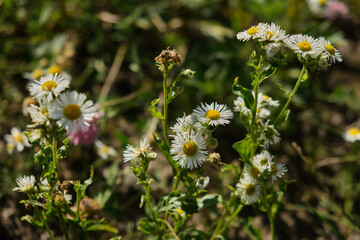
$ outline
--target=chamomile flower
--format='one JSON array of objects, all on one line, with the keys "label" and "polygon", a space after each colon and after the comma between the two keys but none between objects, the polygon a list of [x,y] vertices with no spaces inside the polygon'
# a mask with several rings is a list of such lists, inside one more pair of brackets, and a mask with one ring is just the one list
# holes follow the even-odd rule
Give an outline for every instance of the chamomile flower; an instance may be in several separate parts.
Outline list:
[{"label": "chamomile flower", "polygon": [[325,13],[328,5],[330,1],[331,0],[307,0],[308,5],[311,12],[320,16],[324,16]]},{"label": "chamomile flower", "polygon": [[264,173],[265,171],[270,172],[271,172],[271,167],[273,163],[272,161],[273,157],[268,151],[264,151],[259,154],[255,155],[252,160],[253,165],[257,166],[260,172],[260,173]]},{"label": "chamomile flower", "polygon": [[259,93],[258,98],[260,101],[260,103],[265,104],[269,106],[278,107],[280,105],[278,100],[274,100],[270,97],[269,96],[262,93]]},{"label": "chamomile flower", "polygon": [[6,145],[6,147],[8,154],[13,154],[14,150],[16,147],[16,145],[12,142],[8,142]]},{"label": "chamomile flower", "polygon": [[277,42],[273,43],[269,43],[265,45],[265,49],[268,60],[269,59],[275,58],[274,57],[279,51],[282,47],[283,46],[279,43],[275,43]]},{"label": "chamomile flower", "polygon": [[249,109],[246,107],[244,99],[240,96],[235,100],[234,101],[234,106],[235,104],[234,111],[239,112],[240,112],[246,115],[250,115],[251,113],[250,109]]},{"label": "chamomile flower", "polygon": [[60,75],[60,74],[66,79],[71,80],[71,76],[58,65],[54,65],[50,66],[47,70],[48,74],[53,74],[53,75],[57,74]]},{"label": "chamomile flower", "polygon": [[11,130],[11,134],[9,134],[5,135],[5,140],[6,140],[8,144],[14,144],[13,146],[15,145],[17,151],[19,152],[23,151],[24,147],[30,147],[30,145],[28,142],[27,138],[24,133],[19,130],[18,128],[14,127]]},{"label": "chamomile flower", "polygon": [[29,125],[32,126],[43,125],[48,123],[49,122],[48,103],[47,105],[46,101],[40,101],[40,106],[37,106],[33,104],[29,105],[31,106],[26,107],[27,112],[29,113],[33,123],[35,124],[33,125]]},{"label": "chamomile flower", "polygon": [[245,174],[243,178],[241,178],[239,182],[236,186],[241,199],[244,203],[249,204],[256,203],[261,194],[261,187],[258,181],[250,176]]},{"label": "chamomile flower", "polygon": [[18,186],[19,187],[14,188],[13,191],[23,192],[26,193],[31,193],[29,192],[33,191],[36,180],[34,176],[33,175],[29,176],[24,176],[26,175],[22,176],[24,177],[16,178],[16,182]]},{"label": "chamomile flower", "polygon": [[265,124],[261,123],[262,127],[262,131],[259,138],[258,139],[259,142],[262,142],[262,146],[267,149],[270,145],[278,144],[277,143],[281,141],[280,135],[273,125],[268,125],[269,121],[268,120]]},{"label": "chamomile flower", "polygon": [[50,118],[57,120],[57,124],[70,133],[77,133],[78,131],[86,129],[86,126],[89,126],[93,118],[96,113],[96,108],[91,100],[86,101],[86,97],[85,94],[74,91],[63,93],[54,101],[49,109],[49,114]]},{"label": "chamomile flower", "polygon": [[199,178],[198,178],[195,180],[196,184],[196,186],[197,188],[202,190],[206,189],[209,183],[210,179],[208,176],[204,177],[203,176]]},{"label": "chamomile flower", "polygon": [[117,155],[116,151],[113,147],[109,146],[106,145],[99,140],[97,140],[96,139],[95,144],[97,151],[98,155],[103,159],[106,159],[110,157],[108,156],[115,156]]},{"label": "chamomile flower", "polygon": [[262,167],[257,165],[259,165],[259,162],[252,161],[252,165],[246,164],[245,165],[245,170],[244,168],[245,174],[246,174],[250,176],[251,178],[256,179],[261,175],[260,168]]},{"label": "chamomile flower", "polygon": [[285,165],[286,164],[279,163],[281,164],[275,164],[271,165],[271,174],[272,174],[271,176],[272,182],[276,181],[278,177],[279,178],[280,178],[288,171]]},{"label": "chamomile flower", "polygon": [[261,29],[259,32],[259,41],[263,41],[280,42],[284,41],[287,37],[285,30],[282,30],[279,26],[274,23],[270,23],[272,24],[266,26],[266,27]]},{"label": "chamomile flower", "polygon": [[35,80],[33,79],[38,80],[41,76],[42,78],[45,74],[45,71],[42,69],[36,69],[32,72],[27,72],[23,73],[23,77],[29,80]]},{"label": "chamomile flower", "polygon": [[345,131],[344,135],[344,139],[349,142],[354,142],[360,140],[360,129],[356,127],[352,127]]},{"label": "chamomile flower", "polygon": [[323,47],[324,51],[323,51],[325,56],[327,57],[330,63],[335,63],[336,61],[341,62],[342,62],[342,57],[339,51],[335,48],[334,48],[330,42],[331,41],[326,40],[326,39],[322,37],[318,40],[320,40],[321,44]]},{"label": "chamomile flower", "polygon": [[146,137],[142,140],[140,140],[140,146],[138,147],[134,147],[131,145],[127,145],[123,155],[124,159],[124,162],[126,162],[138,159],[142,157],[150,158],[151,159],[155,159],[156,157],[156,153],[152,151],[152,149]]},{"label": "chamomile flower", "polygon": [[310,58],[315,58],[321,53],[323,49],[319,40],[307,35],[298,34],[296,35],[292,35],[288,38],[287,42],[287,46],[291,49],[296,53],[300,53],[301,57],[305,58],[308,56],[312,57]]},{"label": "chamomile flower", "polygon": [[218,104],[217,102],[214,102],[210,104],[205,103],[205,104],[201,103],[201,106],[199,106],[195,109],[193,110],[193,114],[197,119],[200,123],[207,124],[211,126],[225,125],[231,122],[228,120],[233,118],[233,114],[231,110],[227,110],[227,109],[226,105],[222,104]]},{"label": "chamomile flower", "polygon": [[182,168],[187,168],[191,169],[199,167],[206,161],[208,153],[206,150],[206,143],[204,137],[198,132],[188,131],[181,134],[179,133],[175,135],[171,143],[171,147],[170,152],[173,156],[174,160],[179,162]]},{"label": "chamomile flower", "polygon": [[29,89],[31,96],[38,100],[47,100],[45,101],[50,102],[53,100],[54,96],[57,97],[67,88],[68,88],[70,84],[69,80],[65,79],[62,75],[55,74],[55,75],[50,74],[40,78],[39,80],[35,80],[30,84]]},{"label": "chamomile flower", "polygon": [[169,128],[175,133],[182,133],[188,131],[188,130],[201,132],[201,133],[205,132],[206,128],[205,126],[198,122],[196,122],[196,119],[191,115],[186,116],[184,112],[184,114],[183,117],[179,118],[177,118],[177,123],[172,127]]},{"label": "chamomile flower", "polygon": [[265,31],[268,27],[268,24],[266,23],[259,23],[258,25],[250,27],[249,29],[241,31],[242,32],[237,33],[237,39],[244,42],[245,41],[247,41],[251,39],[256,39],[260,38],[260,33]]}]

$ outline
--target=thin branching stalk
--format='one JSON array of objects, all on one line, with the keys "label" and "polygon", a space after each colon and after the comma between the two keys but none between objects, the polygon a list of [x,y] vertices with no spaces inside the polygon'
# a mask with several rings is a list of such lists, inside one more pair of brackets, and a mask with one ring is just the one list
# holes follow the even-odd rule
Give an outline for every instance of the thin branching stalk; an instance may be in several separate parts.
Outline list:
[{"label": "thin branching stalk", "polygon": [[167,127],[168,121],[168,95],[167,78],[167,73],[166,71],[163,75],[163,94],[164,102],[163,117],[163,121],[162,119],[163,125],[163,129],[165,141],[168,147],[169,145],[170,147],[170,142],[168,134],[168,125]]},{"label": "thin branching stalk", "polygon": [[53,160],[54,168],[56,172],[56,177],[58,180],[60,176],[59,175],[59,164],[57,154],[57,141],[55,137],[53,137],[52,146],[53,144],[52,148]]}]

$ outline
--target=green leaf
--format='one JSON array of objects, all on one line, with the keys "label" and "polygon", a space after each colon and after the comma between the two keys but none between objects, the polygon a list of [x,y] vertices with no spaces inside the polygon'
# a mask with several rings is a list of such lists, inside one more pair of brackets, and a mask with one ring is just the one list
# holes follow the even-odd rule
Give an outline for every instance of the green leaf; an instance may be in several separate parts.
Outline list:
[{"label": "green leaf", "polygon": [[235,174],[236,178],[239,178],[240,174],[239,167],[233,164],[226,164],[226,165],[222,167],[221,172],[224,172],[233,170]]},{"label": "green leaf", "polygon": [[194,197],[185,197],[180,200],[181,202],[181,209],[182,209],[188,214],[192,214],[197,213],[199,209],[196,198]]},{"label": "green leaf", "polygon": [[252,217],[248,217],[248,218],[249,219],[245,220],[246,225],[245,223],[244,229],[247,233],[249,235],[253,238],[254,238],[258,240],[262,240],[262,235],[261,230],[254,227],[252,223]]},{"label": "green leaf", "polygon": [[186,69],[181,71],[173,82],[168,94],[168,102],[169,104],[172,100],[183,92],[184,88],[185,81],[188,80],[192,79],[195,73],[195,71],[191,71],[190,69]]},{"label": "green leaf", "polygon": [[66,146],[67,146],[70,140],[70,137],[67,137],[67,138],[63,140],[63,144]]},{"label": "green leaf", "polygon": [[27,199],[29,200],[21,200],[20,203],[28,203],[34,207],[34,206],[38,206],[43,207],[44,204],[36,200],[32,199]]},{"label": "green leaf", "polygon": [[266,79],[272,76],[276,71],[276,67],[274,67],[270,64],[268,64],[262,68],[260,73],[259,75],[259,79],[260,83]]},{"label": "green leaf", "polygon": [[151,102],[151,106],[149,107],[149,111],[151,115],[155,118],[159,118],[159,119],[163,120],[164,118],[161,112],[158,111],[156,106],[160,99],[156,99]]},{"label": "green leaf", "polygon": [[251,154],[251,150],[254,149],[257,144],[257,143],[253,141],[253,139],[249,136],[248,136],[242,140],[237,142],[232,145],[233,149],[234,149],[239,153],[241,160],[245,161],[245,162],[249,161]]},{"label": "green leaf", "polygon": [[199,209],[200,210],[207,207],[211,206],[217,203],[219,195],[217,194],[208,194],[199,199],[197,199],[197,202]]},{"label": "green leaf", "polygon": [[244,87],[241,86],[238,82],[239,77],[236,77],[232,86],[232,89],[233,93],[237,95],[242,97],[244,99],[246,107],[249,109],[252,109],[254,104],[254,98],[252,92],[248,89]]},{"label": "green leaf", "polygon": [[308,78],[309,76],[308,71],[306,68],[305,71],[301,80],[303,82],[305,82]]},{"label": "green leaf", "polygon": [[171,165],[173,169],[173,172],[176,176],[177,162],[172,159],[172,155],[170,154],[168,146],[165,144],[163,140],[157,137],[153,134],[153,139],[154,137],[155,142],[166,158]]},{"label": "green leaf", "polygon": [[[199,240],[206,240],[210,239],[210,236],[206,236],[208,235],[204,232],[194,228],[190,227],[189,227],[185,229],[179,234],[179,239]],[[218,239],[220,238],[216,238],[214,239]],[[218,237],[219,235],[215,236]],[[222,239],[224,239],[223,237]]]},{"label": "green leaf", "polygon": [[155,223],[149,219],[147,218],[142,218],[141,220],[140,218],[139,225],[138,230],[139,230],[145,233],[146,234],[148,234],[155,233],[156,227]]},{"label": "green leaf", "polygon": [[85,229],[88,231],[105,231],[110,232],[116,234],[118,233],[118,230],[116,228],[112,227],[109,225],[105,223],[97,223]]},{"label": "green leaf", "polygon": [[251,53],[248,63],[246,64],[251,67],[256,68],[258,64],[257,53],[255,50]]},{"label": "green leaf", "polygon": [[41,227],[43,227],[43,223],[40,221],[34,218],[34,217],[30,215],[26,215],[22,217],[21,216],[21,221],[26,221],[31,224],[35,226],[43,228]]}]

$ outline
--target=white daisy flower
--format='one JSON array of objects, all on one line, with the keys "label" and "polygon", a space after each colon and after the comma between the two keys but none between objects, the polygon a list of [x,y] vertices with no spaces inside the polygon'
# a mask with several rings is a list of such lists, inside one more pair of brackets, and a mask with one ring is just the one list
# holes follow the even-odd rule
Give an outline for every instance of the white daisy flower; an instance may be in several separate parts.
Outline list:
[{"label": "white daisy flower", "polygon": [[45,75],[45,71],[42,69],[36,69],[32,72],[27,72],[23,73],[23,77],[29,80],[35,80],[33,79],[37,80],[41,78],[39,77],[43,77]]},{"label": "white daisy flower", "polygon": [[11,130],[11,134],[9,134],[5,135],[5,140],[6,140],[8,144],[14,144],[10,146],[9,145],[10,149],[15,146],[17,151],[19,152],[23,151],[24,147],[29,147],[31,146],[28,142],[27,138],[23,132],[22,132],[17,128],[13,127]]},{"label": "white daisy flower", "polygon": [[282,46],[280,43],[276,43],[277,42],[273,43],[269,43],[265,45],[266,54],[268,59],[271,59],[278,53]]},{"label": "white daisy flower", "polygon": [[330,0],[307,0],[308,6],[311,12],[320,16],[324,16],[326,12],[328,4],[329,5]]},{"label": "white daisy flower", "polygon": [[153,152],[147,139],[147,138],[142,139],[144,140],[140,140],[140,146],[138,147],[133,147],[133,146],[128,144],[126,147],[126,149],[123,154],[124,160],[124,162],[126,162],[138,159],[142,157],[146,157],[151,159],[155,159],[157,156],[155,152]]},{"label": "white daisy flower", "polygon": [[179,162],[182,168],[187,168],[191,169],[199,167],[206,161],[208,153],[206,150],[206,143],[204,137],[198,132],[189,131],[181,134],[177,133],[174,137],[174,141],[172,139],[170,152],[173,156],[174,160]]},{"label": "white daisy flower", "polygon": [[96,113],[97,108],[96,108],[91,100],[86,101],[86,97],[85,94],[74,91],[70,92],[66,92],[61,94],[59,98],[54,101],[49,109],[49,114],[50,118],[57,120],[58,118],[57,124],[66,130],[71,134],[76,133],[81,130],[85,130],[92,120]]},{"label": "white daisy flower", "polygon": [[281,140],[280,135],[273,125],[268,125],[269,121],[268,121],[264,124],[261,123],[263,129],[258,140],[260,142],[262,142],[262,146],[266,149],[271,145],[277,144]]},{"label": "white daisy flower", "polygon": [[234,111],[243,113],[243,114],[247,115],[251,115],[251,110],[246,107],[244,99],[240,96],[235,100],[234,101],[234,106],[235,104]]},{"label": "white daisy flower", "polygon": [[65,190],[63,194],[63,196],[65,200],[68,204],[71,204],[72,196],[71,194],[68,194],[68,190]]},{"label": "white daisy flower", "polygon": [[16,178],[16,182],[18,186],[19,187],[14,188],[13,191],[24,192],[24,193],[28,193],[32,191],[33,191],[36,180],[34,176],[33,175],[29,176],[24,176],[26,175],[22,176],[24,177]]},{"label": "white daisy flower", "polygon": [[331,41],[326,40],[326,39],[322,37],[318,40],[320,40],[321,44],[323,47],[325,56],[327,57],[330,63],[335,63],[336,61],[341,62],[343,61],[340,51],[335,48],[334,48],[330,42]]},{"label": "white daisy flower", "polygon": [[53,65],[51,66],[47,69],[47,71],[48,73],[54,75],[56,74],[61,75],[66,79],[71,80],[71,76],[58,65]]},{"label": "white daisy flower", "polygon": [[315,58],[321,53],[323,49],[319,40],[307,35],[298,34],[296,35],[291,35],[286,42],[288,47],[294,51],[296,53],[298,53],[304,58],[308,56]]},{"label": "white daisy flower", "polygon": [[249,175],[251,178],[256,179],[261,175],[261,174],[260,170],[261,166],[257,166],[260,164],[257,162],[252,161],[252,165],[246,164],[245,165],[245,169],[244,167],[245,174]]},{"label": "white daisy flower", "polygon": [[258,98],[259,99],[261,104],[267,104],[265,105],[277,107],[280,105],[278,100],[274,100],[270,97],[262,93],[259,93]]},{"label": "white daisy flower", "polygon": [[46,192],[49,191],[50,187],[50,185],[47,179],[48,178],[44,178],[41,182],[40,180],[40,185],[42,190]]},{"label": "white daisy flower", "polygon": [[260,38],[260,34],[262,31],[263,33],[266,28],[267,30],[268,24],[266,23],[259,23],[259,24],[250,28],[246,30],[240,31],[242,32],[237,33],[237,39],[244,42],[245,41],[247,41],[251,39],[256,39]]},{"label": "white daisy flower", "polygon": [[204,177],[203,176],[199,178],[198,178],[195,180],[196,184],[196,186],[197,188],[202,190],[206,189],[209,183],[210,179],[208,176]]},{"label": "white daisy flower", "polygon": [[264,151],[259,154],[255,155],[252,160],[253,165],[257,166],[260,172],[260,173],[264,173],[265,171],[270,172],[271,172],[271,166],[273,165],[272,161],[273,157],[268,151]]},{"label": "white daisy flower", "polygon": [[61,92],[68,88],[70,84],[69,80],[63,79],[65,78],[61,75],[56,74],[54,75],[50,74],[40,78],[39,80],[34,80],[30,85],[29,89],[31,96],[32,96],[38,100],[47,100],[45,101],[50,102],[53,100],[54,96],[57,97],[59,96]]},{"label": "white daisy flower", "polygon": [[270,23],[272,24],[268,25],[264,28],[259,31],[259,41],[263,41],[280,42],[284,41],[287,37],[285,30],[282,30],[279,26],[274,23]]},{"label": "white daisy flower", "polygon": [[[34,143],[36,141],[41,139],[42,137],[42,130],[40,129],[32,129],[29,133],[28,135],[28,139],[30,143]],[[45,143],[45,139],[44,141],[41,142],[44,143]]]},{"label": "white daisy flower", "polygon": [[199,106],[195,109],[193,110],[193,114],[197,119],[201,123],[205,124],[205,123],[211,126],[224,125],[229,123],[231,122],[227,119],[231,119],[233,118],[233,114],[231,110],[227,110],[227,109],[226,105],[222,104],[218,104],[217,102],[209,104],[205,103],[205,104],[201,103],[201,106]]},{"label": "white daisy flower", "polygon": [[272,182],[276,181],[278,177],[279,178],[280,178],[288,171],[285,165],[286,164],[279,163],[281,164],[275,164],[271,165],[271,171],[272,177],[271,175],[272,181]]},{"label": "white daisy flower", "polygon": [[33,104],[29,105],[31,106],[26,107],[27,112],[29,113],[33,123],[34,123],[34,125],[30,125],[32,128],[32,126],[43,125],[49,123],[49,117],[48,108],[48,104],[44,101],[40,101],[40,106],[37,106]]},{"label": "white daisy flower", "polygon": [[106,145],[99,140],[96,140],[95,143],[95,147],[96,145],[97,152],[100,157],[105,160],[106,159],[110,156],[115,156],[117,155],[116,150],[112,147]]},{"label": "white daisy flower", "polygon": [[175,133],[182,133],[188,131],[189,129],[203,133],[205,132],[206,128],[205,126],[198,122],[196,122],[196,119],[191,115],[186,116],[184,112],[184,116],[180,118],[177,118],[177,123],[172,127],[169,128]]},{"label": "white daisy flower", "polygon": [[356,127],[352,127],[345,131],[344,135],[344,139],[349,142],[354,142],[360,140],[360,129]]},{"label": "white daisy flower", "polygon": [[244,175],[244,177],[240,179],[239,183],[236,186],[238,191],[240,195],[241,200],[247,204],[249,204],[256,203],[261,194],[261,186],[257,180],[252,178],[248,175]]}]

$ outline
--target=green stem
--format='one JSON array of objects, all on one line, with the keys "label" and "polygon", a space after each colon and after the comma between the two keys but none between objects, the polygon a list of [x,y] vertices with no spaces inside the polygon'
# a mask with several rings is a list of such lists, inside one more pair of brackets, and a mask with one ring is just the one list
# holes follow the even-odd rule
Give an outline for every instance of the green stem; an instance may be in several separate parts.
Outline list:
[{"label": "green stem", "polygon": [[271,239],[274,240],[275,240],[275,227],[274,218],[271,213],[271,211],[268,211],[268,215],[270,222],[270,223]]},{"label": "green stem", "polygon": [[53,144],[52,148],[53,160],[54,168],[56,172],[56,178],[59,179],[59,164],[57,154],[57,142],[55,137],[53,137],[53,142],[52,140]]},{"label": "green stem", "polygon": [[61,209],[58,209],[58,211],[59,219],[63,229],[65,237],[66,240],[70,240],[69,235],[66,224],[64,220],[64,216],[62,212],[61,213]]},{"label": "green stem", "polygon": [[157,218],[152,208],[150,201],[150,189],[149,184],[147,181],[143,186],[145,190],[145,202],[148,207],[149,210],[151,215],[152,216],[154,221],[156,225],[156,232],[159,234],[158,239],[161,239],[161,232],[159,232],[159,222],[158,224]]},{"label": "green stem", "polygon": [[164,119],[162,120],[163,124],[163,129],[164,133],[165,141],[168,146],[170,146],[170,142],[168,134],[168,128],[167,124],[168,118],[168,95],[167,78],[167,73],[164,73],[163,76],[163,86],[164,104],[164,108],[163,115]]},{"label": "green stem", "polygon": [[230,217],[229,221],[226,222],[219,233],[220,233],[220,234],[226,230],[228,226],[234,219],[242,209],[244,206],[244,205],[240,203],[237,208]]},{"label": "green stem", "polygon": [[[177,175],[175,176],[175,180],[173,185],[172,190],[171,192],[175,191],[178,187],[180,180],[181,169],[176,170],[178,171]],[[165,222],[168,219],[169,211],[167,210],[165,214],[165,218],[164,216]],[[168,203],[168,198],[165,204],[166,206]]]},{"label": "green stem", "polygon": [[275,126],[279,121],[282,117],[289,105],[292,100],[292,99],[297,91],[302,81],[304,76],[307,71],[305,66],[304,64],[301,72],[299,78],[298,78],[294,88],[289,97],[286,103],[280,113],[275,120],[273,124]]},{"label": "green stem", "polygon": [[56,240],[56,239],[47,225],[46,221],[44,224],[44,227],[49,236],[51,240]]}]

